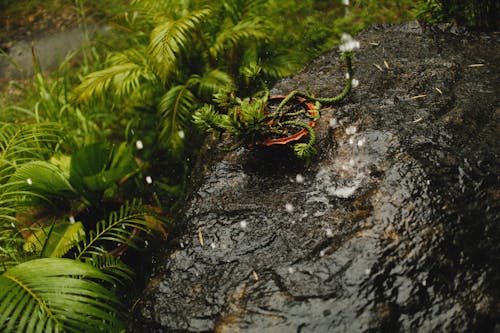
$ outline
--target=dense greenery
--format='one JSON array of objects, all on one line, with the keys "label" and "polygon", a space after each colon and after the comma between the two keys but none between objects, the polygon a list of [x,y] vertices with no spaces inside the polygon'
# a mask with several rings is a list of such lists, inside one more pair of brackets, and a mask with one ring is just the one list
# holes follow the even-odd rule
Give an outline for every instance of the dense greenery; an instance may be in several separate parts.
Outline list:
[{"label": "dense greenery", "polygon": [[[276,80],[297,70],[319,54],[339,42],[342,32],[353,33],[373,22],[393,22],[411,18],[411,1],[354,1],[348,8],[341,1],[255,0],[194,1],[176,0],[167,1],[137,0],[129,3],[114,1],[106,8],[103,2],[74,1],[82,20],[90,13],[83,5],[95,6],[93,13],[102,9],[101,17],[108,17],[116,30],[84,48],[79,66],[72,65],[78,57],[69,57],[51,77],[40,71],[35,50],[33,90],[26,89],[23,100],[12,106],[2,106],[0,118],[0,332],[83,332],[87,331],[118,332],[124,329],[125,309],[116,293],[133,279],[131,270],[122,259],[127,248],[139,248],[151,237],[166,235],[166,223],[175,218],[176,206],[182,202],[186,181],[203,135],[193,125],[193,113],[202,106],[221,109],[214,96],[232,96],[243,104],[253,96],[262,96]],[[2,6],[12,8],[15,3],[3,0]],[[312,136],[306,146],[297,147],[312,150]],[[32,0],[34,6],[42,6],[42,2]],[[263,108],[253,108],[258,114]]]},{"label": "dense greenery", "polygon": [[500,3],[495,0],[427,0],[420,5],[419,17],[434,21],[453,21],[460,25],[483,30],[494,30],[498,29],[499,22],[500,18],[499,14],[500,8]]}]

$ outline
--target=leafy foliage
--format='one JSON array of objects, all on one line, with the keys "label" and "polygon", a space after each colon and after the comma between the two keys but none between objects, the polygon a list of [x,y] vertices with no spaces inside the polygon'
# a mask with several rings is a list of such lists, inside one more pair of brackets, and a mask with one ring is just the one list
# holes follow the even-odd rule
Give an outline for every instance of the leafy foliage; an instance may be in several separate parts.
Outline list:
[{"label": "leafy foliage", "polygon": [[134,247],[138,237],[135,237],[139,231],[148,232],[151,227],[145,217],[146,213],[142,207],[140,202],[135,201],[121,206],[118,212],[114,211],[110,213],[109,217],[97,223],[95,230],[91,230],[88,237],[80,244],[76,244],[78,251],[75,259],[90,258],[94,255],[105,255],[109,250],[104,247],[105,243],[110,243],[117,247],[117,244],[124,244],[128,246]]},{"label": "leafy foliage", "polygon": [[68,259],[54,258],[45,258],[30,261],[20,264],[5,271],[0,277],[0,329],[4,332],[86,332],[118,332],[124,328],[121,313],[121,306],[113,291],[101,285],[98,281],[114,282],[113,276],[104,273],[100,270],[88,264]]},{"label": "leafy foliage", "polygon": [[[252,146],[256,144],[266,145],[294,143],[293,150],[296,156],[307,161],[317,152],[314,146],[316,135],[311,123],[319,118],[320,103],[331,105],[339,102],[345,98],[352,88],[352,59],[355,53],[351,50],[342,52],[341,57],[347,68],[345,88],[338,95],[330,98],[319,98],[297,91],[292,91],[288,96],[284,97],[277,107],[273,110],[269,105],[269,96],[267,92],[262,98],[247,98],[243,99],[229,95],[217,94],[219,105],[218,111],[213,105],[206,104],[193,114],[193,122],[202,130],[212,132],[227,133],[235,139],[236,143],[233,147],[237,147],[241,145]],[[292,106],[288,106],[288,102],[307,101],[316,102],[316,110],[309,110],[303,107],[298,110]],[[292,135],[290,129],[298,129],[309,136],[308,142],[295,142],[303,137],[299,132]]]}]

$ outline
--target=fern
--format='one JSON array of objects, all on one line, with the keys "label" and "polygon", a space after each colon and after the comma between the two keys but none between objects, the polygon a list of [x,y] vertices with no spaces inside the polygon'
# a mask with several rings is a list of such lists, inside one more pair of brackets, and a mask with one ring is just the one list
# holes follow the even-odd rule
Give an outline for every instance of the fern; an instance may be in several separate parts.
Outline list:
[{"label": "fern", "polygon": [[197,95],[208,100],[215,94],[221,91],[232,91],[235,89],[235,85],[234,80],[230,74],[226,72],[219,69],[214,69],[205,72],[202,76],[197,75],[193,75],[188,82],[189,85],[197,85]]},{"label": "fern", "polygon": [[10,268],[0,276],[0,331],[7,333],[14,332],[36,333],[41,332],[118,332],[124,329],[121,313],[123,309],[113,291],[97,283],[96,280],[114,283],[113,277],[88,264],[68,259],[54,258],[45,258],[26,262]]},{"label": "fern", "polygon": [[101,96],[106,92],[112,89],[118,98],[126,97],[137,90],[143,81],[149,82],[152,84],[158,84],[156,75],[152,69],[147,56],[145,47],[139,45],[135,48],[113,54],[109,59],[110,67],[87,75],[79,86],[75,88],[76,102],[86,102],[96,96]]},{"label": "fern", "polygon": [[100,256],[108,252],[103,246],[104,243],[111,243],[114,247],[117,244],[125,244],[131,247],[136,247],[135,240],[137,231],[142,231],[147,232],[149,229],[149,225],[146,219],[147,212],[144,211],[140,202],[135,200],[130,203],[128,202],[120,207],[119,211],[110,213],[109,217],[97,223],[95,230],[89,231],[87,239],[76,245],[77,249],[76,259],[80,260],[94,256]]},{"label": "fern", "polygon": [[221,58],[225,59],[224,55],[228,53],[228,49],[235,49],[242,45],[243,42],[249,40],[265,42],[270,40],[270,36],[267,32],[269,28],[259,16],[251,19],[244,20],[237,23],[233,27],[228,27],[219,33],[209,50],[210,54],[214,59]]},{"label": "fern", "polygon": [[27,239],[22,248],[27,252],[33,252],[38,253],[40,257],[62,257],[71,249],[75,246],[75,244],[85,237],[85,231],[81,222],[73,223],[69,223],[61,223],[53,224],[47,227],[36,230],[31,230],[32,234]]},{"label": "fern", "polygon": [[189,118],[189,116],[196,105],[197,101],[196,97],[189,89],[189,85],[177,85],[168,90],[161,98],[158,106],[158,110],[162,124],[161,127],[160,137],[168,141],[175,140],[175,135],[181,128],[186,125]]},{"label": "fern", "polygon": [[98,255],[92,255],[91,257],[85,258],[85,262],[97,268],[104,273],[115,278],[115,282],[123,286],[131,282],[134,274],[132,270],[126,265],[117,257],[109,254],[102,254]]},{"label": "fern", "polygon": [[206,20],[211,13],[210,9],[203,9],[194,11],[183,17],[177,20],[168,20],[154,29],[151,33],[149,47],[149,52],[154,62],[160,77],[163,82],[168,82],[172,73],[176,70],[179,59],[189,50],[188,45],[192,43],[193,37],[201,24]]},{"label": "fern", "polygon": [[54,147],[61,139],[61,127],[55,123],[35,124],[23,124],[21,125],[9,123],[0,123],[0,184],[5,182],[6,180],[15,169],[16,166],[33,160],[44,159],[52,152]]}]

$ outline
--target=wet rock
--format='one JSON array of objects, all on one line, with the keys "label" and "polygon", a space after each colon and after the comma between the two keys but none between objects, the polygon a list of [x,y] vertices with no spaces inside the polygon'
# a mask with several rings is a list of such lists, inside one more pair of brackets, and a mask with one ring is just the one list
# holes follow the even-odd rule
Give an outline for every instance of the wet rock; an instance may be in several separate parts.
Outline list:
[{"label": "wet rock", "polygon": [[[157,255],[154,274],[136,305],[131,332],[393,332],[401,331],[490,332],[500,330],[500,235],[499,148],[500,86],[499,82],[500,42],[498,34],[477,35],[435,28],[424,31],[416,22],[403,25],[375,27],[360,34],[361,48],[354,59],[355,78],[361,82],[343,104],[333,109],[323,110],[318,132],[318,157],[309,166],[298,162],[286,151],[251,150],[241,149],[216,159],[210,150],[202,165],[203,177],[193,191],[181,225],[183,232]],[[332,96],[342,88],[343,75],[337,51],[331,50],[301,72],[278,83],[272,91],[282,94],[295,89],[308,90],[317,95]]]}]

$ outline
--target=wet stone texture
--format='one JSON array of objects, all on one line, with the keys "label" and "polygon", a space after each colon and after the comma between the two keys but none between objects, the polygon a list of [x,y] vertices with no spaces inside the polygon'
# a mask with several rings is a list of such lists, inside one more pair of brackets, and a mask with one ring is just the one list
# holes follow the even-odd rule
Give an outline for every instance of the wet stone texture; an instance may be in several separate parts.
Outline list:
[{"label": "wet stone texture", "polygon": [[[155,271],[143,294],[134,307],[132,332],[500,332],[500,229],[499,152],[500,82],[500,34],[476,35],[442,27],[422,29],[416,22],[403,25],[374,27],[357,36],[362,45],[354,60],[355,77],[361,83],[340,106],[324,110],[318,128],[318,156],[309,166],[299,163],[284,149],[238,150],[225,155],[217,152],[216,144],[208,148],[200,169],[203,176],[192,192],[179,233],[156,257]],[[332,96],[341,90],[344,76],[337,50],[331,50],[301,72],[278,83],[272,92],[283,95],[294,89],[311,92],[317,96]]]}]

